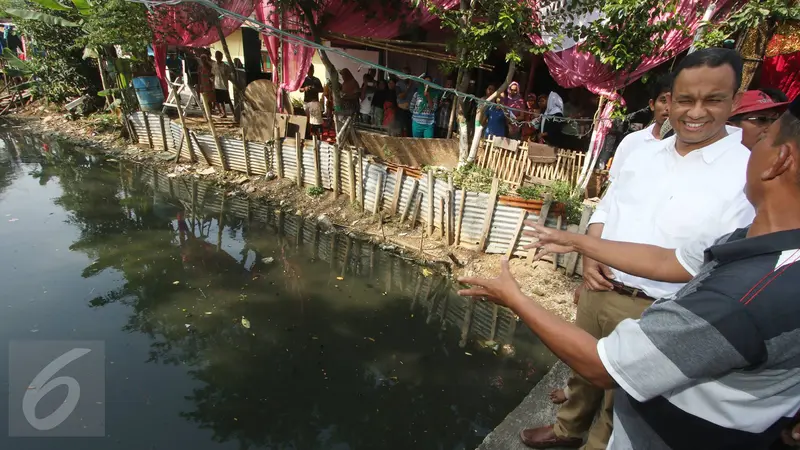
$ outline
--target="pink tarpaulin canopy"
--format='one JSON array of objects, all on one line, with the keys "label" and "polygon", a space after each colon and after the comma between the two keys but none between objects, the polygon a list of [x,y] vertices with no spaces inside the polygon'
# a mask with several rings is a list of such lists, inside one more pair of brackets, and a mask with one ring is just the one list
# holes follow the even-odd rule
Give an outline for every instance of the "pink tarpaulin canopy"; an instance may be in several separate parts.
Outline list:
[{"label": "pink tarpaulin canopy", "polygon": [[[166,53],[168,45],[187,47],[204,47],[220,40],[214,22],[220,15],[211,9],[196,3],[184,3],[172,6],[161,6],[152,17],[155,40],[153,47],[156,73],[161,82],[163,91],[167,92],[166,77]],[[253,12],[255,5],[253,0],[220,0],[218,3],[220,7],[244,16],[249,16]],[[218,19],[223,33],[226,37],[241,26],[241,21],[228,16],[224,16]]]},{"label": "pink tarpaulin canopy", "polygon": [[[616,72],[609,67],[599,62],[593,55],[578,51],[578,46],[559,52],[548,52],[543,56],[552,76],[559,85],[566,88],[584,87],[593,93],[618,101],[624,101],[616,91],[638,80],[643,74],[690,47],[695,32],[700,24],[702,16],[701,12],[714,2],[716,8],[715,15],[727,4],[728,0],[719,1],[711,0],[681,0],[675,13],[686,18],[685,26],[689,29],[689,33],[674,30],[667,33],[663,47],[653,56],[647,56],[633,71],[626,73]],[[606,135],[611,127],[610,119],[613,112],[613,104],[608,103],[599,116],[600,121],[593,133],[589,150],[593,156],[602,149]]]},{"label": "pink tarpaulin canopy", "polygon": [[[407,24],[422,26],[437,18],[425,9],[411,7],[410,3],[400,9],[378,6],[369,10],[360,9],[357,2],[346,0],[329,0],[322,13],[320,28],[326,32],[344,34],[351,36],[388,39],[402,34]],[[305,47],[298,42],[290,39],[284,39],[281,63],[281,90],[296,91],[301,86],[310,65],[314,52],[313,48]],[[305,23],[293,12],[289,12],[280,17],[275,8],[268,0],[261,0],[256,7],[256,17],[260,22],[276,27],[282,26],[286,30],[310,40]],[[265,43],[271,61],[278,61],[279,38],[265,31]],[[457,5],[459,0],[433,0],[438,6],[448,9]]]}]

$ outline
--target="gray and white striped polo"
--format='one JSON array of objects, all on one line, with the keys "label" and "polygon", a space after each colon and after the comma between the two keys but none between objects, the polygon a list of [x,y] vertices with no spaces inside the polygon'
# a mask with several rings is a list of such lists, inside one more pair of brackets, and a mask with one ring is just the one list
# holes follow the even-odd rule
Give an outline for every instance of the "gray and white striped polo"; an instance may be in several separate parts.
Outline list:
[{"label": "gray and white striped polo", "polygon": [[620,387],[615,394],[614,430],[608,449],[654,449],[752,450],[765,449],[778,438],[780,431],[800,409],[800,263],[800,229],[747,238],[747,229],[740,229],[722,239],[706,251],[706,263],[692,280],[672,298],[657,300],[638,320],[624,320],[610,336],[599,341],[597,349],[604,366]]}]

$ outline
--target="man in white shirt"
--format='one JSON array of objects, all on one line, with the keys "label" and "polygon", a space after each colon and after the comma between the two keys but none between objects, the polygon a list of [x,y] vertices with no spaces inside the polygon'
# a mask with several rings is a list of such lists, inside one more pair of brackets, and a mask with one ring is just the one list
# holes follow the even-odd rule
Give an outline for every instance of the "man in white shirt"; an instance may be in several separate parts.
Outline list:
[{"label": "man in white shirt", "polygon": [[[749,152],[741,143],[741,129],[726,128],[725,124],[740,96],[737,92],[741,82],[742,60],[735,51],[724,49],[703,49],[689,55],[678,65],[669,97],[670,120],[676,134],[655,147],[630,154],[591,219],[588,234],[606,239],[654,245],[667,248],[677,248],[691,241],[707,241],[709,247],[718,237],[751,223],[755,213],[744,194],[746,169]],[[608,336],[621,321],[627,318],[639,318],[656,298],[669,297],[684,284],[653,281],[614,270],[591,259],[583,258],[584,289],[579,298],[576,325],[598,339]],[[521,431],[523,442],[531,448],[581,447],[583,434],[590,431],[584,449],[605,449],[612,430],[613,393],[599,388],[574,372],[568,381],[569,399],[561,406],[555,425]]]},{"label": "man in white shirt", "polygon": [[625,160],[634,152],[640,151],[649,144],[656,143],[661,140],[661,133],[662,125],[669,119],[669,105],[667,101],[667,95],[669,94],[672,82],[672,77],[668,73],[658,78],[652,88],[651,97],[649,101],[649,108],[653,113],[654,119],[651,125],[642,130],[634,132],[625,136],[618,146],[615,152],[609,173],[609,177],[611,181],[616,179]]}]

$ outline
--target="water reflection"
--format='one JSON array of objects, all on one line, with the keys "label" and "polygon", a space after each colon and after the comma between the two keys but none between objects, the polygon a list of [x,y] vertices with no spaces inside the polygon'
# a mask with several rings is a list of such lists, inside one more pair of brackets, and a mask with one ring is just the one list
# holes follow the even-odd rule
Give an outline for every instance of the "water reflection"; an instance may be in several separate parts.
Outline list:
[{"label": "water reflection", "polygon": [[[20,177],[36,177],[41,185],[58,184],[59,194],[48,208],[63,208],[76,235],[68,249],[86,255],[91,262],[81,269],[84,280],[118,273],[118,281],[73,307],[76,317],[124,308],[124,324],[100,338],[122,343],[130,336],[147,336],[147,355],[128,354],[129,371],[180,369],[181,376],[164,378],[178,396],[144,384],[136,388],[156,398],[169,424],[194,423],[194,431],[174,431],[191,435],[192,448],[229,448],[442,449],[472,448],[522,399],[549,361],[536,340],[505,310],[455,297],[447,280],[366,242],[320,229],[314,222],[267,205],[228,195],[221,189],[189,179],[172,178],[145,167],[118,163],[69,149],[66,145],[11,134],[2,136],[5,147],[0,153],[0,195]],[[148,429],[153,419],[143,414],[123,424],[112,420],[126,402],[141,401],[118,392],[120,404],[109,403],[109,429]],[[142,448],[146,442],[159,449],[176,436],[146,436],[120,430],[125,448]],[[59,443],[64,448],[108,448],[105,444],[84,442],[79,444]],[[109,372],[108,390],[119,384]],[[35,277],[36,267],[22,268]]]}]

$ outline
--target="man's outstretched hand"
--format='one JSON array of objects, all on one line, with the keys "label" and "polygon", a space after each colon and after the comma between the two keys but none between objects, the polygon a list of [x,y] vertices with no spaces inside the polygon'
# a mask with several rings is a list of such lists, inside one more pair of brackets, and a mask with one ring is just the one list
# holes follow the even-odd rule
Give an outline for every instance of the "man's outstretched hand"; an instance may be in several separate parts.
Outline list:
[{"label": "man's outstretched hand", "polygon": [[[524,249],[537,248],[541,250],[534,256],[537,260],[548,254],[562,254],[576,251],[576,240],[583,236],[578,234],[546,227],[528,220],[525,224],[534,229],[530,231],[526,230],[523,234],[538,240],[526,245]],[[614,288],[609,279],[615,278],[609,267],[585,256],[583,262],[583,275],[586,287],[591,290],[598,291],[606,291]]]},{"label": "man's outstretched hand", "polygon": [[492,301],[510,308],[514,309],[519,299],[524,297],[517,282],[510,271],[508,259],[504,258],[501,261],[501,269],[500,273],[497,277],[492,279],[475,277],[461,277],[457,280],[472,287],[459,290],[458,294],[462,296],[485,297]]},{"label": "man's outstretched hand", "polygon": [[538,240],[523,247],[526,249],[537,248],[541,250],[536,255],[536,260],[548,254],[560,254],[569,253],[575,251],[574,242],[575,233],[549,228],[532,221],[526,221],[525,224],[533,229],[532,231],[526,230],[522,234]]}]

